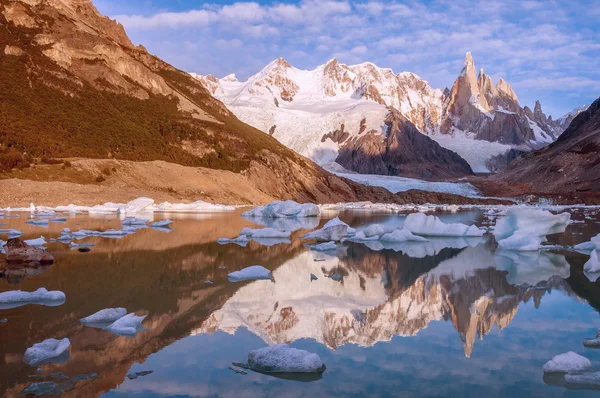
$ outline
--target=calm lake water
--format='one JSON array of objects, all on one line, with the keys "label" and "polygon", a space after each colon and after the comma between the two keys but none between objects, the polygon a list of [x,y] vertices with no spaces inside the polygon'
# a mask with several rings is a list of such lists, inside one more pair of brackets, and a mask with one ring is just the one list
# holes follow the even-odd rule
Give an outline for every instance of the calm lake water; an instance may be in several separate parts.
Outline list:
[{"label": "calm lake water", "polygon": [[[80,253],[59,242],[46,245],[57,259],[53,266],[27,274],[10,273],[0,280],[0,292],[19,289],[31,292],[41,287],[66,293],[66,303],[57,307],[30,305],[0,311],[0,327],[0,396],[17,396],[34,381],[53,381],[73,387],[64,396],[149,397],[294,397],[317,396],[376,397],[419,396],[533,396],[537,397],[598,396],[598,391],[568,390],[558,380],[544,379],[542,365],[554,356],[571,350],[587,357],[600,370],[600,351],[582,347],[582,338],[593,337],[600,326],[600,283],[590,282],[581,270],[589,256],[570,251],[499,254],[492,239],[451,239],[384,247],[374,244],[345,243],[334,257],[310,251],[298,237],[336,215],[283,225],[281,220],[275,227],[309,228],[293,231],[291,241],[267,246],[254,241],[245,246],[216,244],[217,238],[237,236],[242,227],[260,227],[256,222],[245,220],[238,212],[203,215],[154,215],[155,219],[173,218],[171,233],[147,228],[120,239],[92,237],[78,242],[96,244],[89,253]],[[227,368],[234,362],[244,362],[249,350],[283,342],[318,354],[328,368],[321,377],[291,380],[256,373],[238,374]],[[24,238],[56,238],[65,226],[72,230],[120,228],[118,216],[69,215],[66,224],[50,224],[48,228],[26,225],[27,212],[1,222],[25,232]],[[80,324],[79,319],[105,308],[121,307],[146,317],[143,330],[131,339]],[[58,362],[31,367],[22,360],[25,349],[45,339],[66,337],[71,340],[70,353]],[[552,242],[567,245],[579,244],[600,232],[599,216],[576,209],[571,218],[586,222],[571,224],[564,234],[549,237]],[[376,222],[401,227],[405,215],[345,211],[339,214],[342,220],[359,229]],[[226,274],[257,263],[272,271],[273,280],[230,283]],[[436,214],[446,221],[491,225],[481,210]],[[344,277],[339,283],[323,275],[335,271]],[[92,373],[97,375],[77,382],[62,380]],[[145,371],[153,372],[132,380],[126,375]],[[311,283],[311,272],[319,278]]]}]

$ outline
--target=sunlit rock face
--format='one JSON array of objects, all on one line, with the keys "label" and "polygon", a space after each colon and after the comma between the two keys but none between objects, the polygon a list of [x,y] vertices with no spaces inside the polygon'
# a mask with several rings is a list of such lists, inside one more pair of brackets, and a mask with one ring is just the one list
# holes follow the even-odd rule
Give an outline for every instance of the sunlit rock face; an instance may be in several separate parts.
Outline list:
[{"label": "sunlit rock face", "polygon": [[[418,259],[407,257],[410,266],[402,265],[385,251],[373,251],[361,245],[352,246],[347,257],[330,257],[325,261],[315,262],[311,252],[303,253],[285,263],[273,272],[274,281],[257,281],[240,288],[221,309],[211,314],[198,332],[211,333],[220,330],[232,334],[240,327],[245,327],[269,344],[288,343],[305,338],[313,339],[333,349],[348,343],[366,346],[390,340],[395,336],[414,336],[434,321],[451,321],[463,343],[466,356],[470,356],[477,337],[482,338],[491,331],[494,325],[499,329],[506,327],[513,319],[520,303],[533,299],[537,307],[544,294],[551,288],[563,287],[562,278],[569,276],[569,267],[563,256],[552,254],[551,262],[543,252],[535,260],[541,269],[537,278],[530,272],[520,276],[518,271],[497,269],[496,256],[482,244],[461,249],[442,249],[435,255]],[[324,276],[335,273],[343,276],[339,283]],[[520,259],[513,259],[511,265],[504,259],[500,264],[506,268],[518,263]],[[311,282],[310,273],[317,275],[319,279]]]}]

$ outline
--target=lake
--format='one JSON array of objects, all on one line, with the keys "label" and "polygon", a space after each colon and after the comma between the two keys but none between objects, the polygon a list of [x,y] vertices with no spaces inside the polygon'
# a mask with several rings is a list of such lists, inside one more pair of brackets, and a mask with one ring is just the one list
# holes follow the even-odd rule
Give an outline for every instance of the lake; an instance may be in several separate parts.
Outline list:
[{"label": "lake", "polygon": [[[570,351],[586,356],[599,370],[600,351],[583,347],[582,338],[594,337],[600,325],[600,284],[589,280],[581,269],[590,256],[565,249],[521,253],[497,251],[493,237],[432,239],[428,242],[391,245],[346,242],[335,252],[321,253],[309,250],[300,236],[336,216],[359,230],[376,222],[391,228],[403,225],[405,214],[348,210],[326,212],[324,217],[299,220],[260,220],[264,224],[295,230],[289,242],[251,241],[245,246],[216,243],[219,238],[237,236],[243,227],[260,228],[261,223],[241,217],[241,211],[204,214],[154,214],[154,220],[172,219],[171,231],[145,227],[119,239],[89,237],[76,242],[96,244],[86,254],[57,241],[45,245],[57,261],[50,267],[7,272],[0,281],[0,292],[15,290],[33,291],[41,287],[64,292],[67,300],[59,306],[30,305],[0,310],[0,348],[0,396],[17,396],[33,382],[49,381],[63,389],[65,396],[146,397],[284,397],[325,396],[370,397],[424,396],[438,397],[475,396],[499,397],[504,396],[574,397],[597,396],[597,391],[567,389],[560,378],[545,377],[541,367],[556,355]],[[244,362],[250,350],[282,342],[318,354],[328,369],[321,375],[279,377],[248,371],[244,375],[228,369],[233,362]],[[9,228],[21,229],[24,238],[57,238],[63,228],[98,230],[121,227],[118,215],[67,215],[66,223],[50,223],[48,228],[25,224],[30,213],[14,213],[22,217],[0,219]],[[145,316],[143,330],[133,337],[119,336],[105,330],[84,325],[78,320],[105,308],[118,307]],[[600,232],[600,217],[594,209],[570,209],[574,221],[563,234],[548,236],[551,243],[568,246],[587,241]],[[22,360],[26,349],[47,338],[70,339],[70,350],[55,361],[32,367]],[[435,212],[444,221],[489,226],[494,224],[479,208],[454,212]],[[272,279],[232,283],[227,274],[257,263],[272,271]],[[325,276],[333,272],[342,276],[340,282]]]}]

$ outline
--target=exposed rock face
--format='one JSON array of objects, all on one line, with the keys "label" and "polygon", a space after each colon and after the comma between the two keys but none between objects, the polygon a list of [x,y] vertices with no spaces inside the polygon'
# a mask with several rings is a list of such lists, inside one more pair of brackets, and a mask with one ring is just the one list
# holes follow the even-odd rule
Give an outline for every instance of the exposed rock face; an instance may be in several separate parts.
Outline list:
[{"label": "exposed rock face", "polygon": [[6,246],[6,260],[8,265],[17,265],[21,264],[26,265],[37,264],[41,265],[48,264],[52,264],[54,261],[54,257],[44,249],[37,247],[28,245],[27,243],[23,242],[18,238],[8,239]]},{"label": "exposed rock face", "polygon": [[600,192],[600,99],[598,99],[585,111],[580,113],[558,139],[547,147],[527,154],[517,159],[502,173],[495,177],[500,180],[526,182],[532,185],[531,191],[538,193],[556,193],[589,192],[596,193]]},{"label": "exposed rock face", "polygon": [[340,165],[357,172],[367,174],[398,175],[429,179],[461,176],[472,174],[472,170],[466,161],[455,153],[442,147],[436,142],[421,133],[409,120],[396,110],[392,110],[386,119],[387,133],[385,138],[374,132],[367,133],[361,137],[353,139],[341,147],[337,161]]}]

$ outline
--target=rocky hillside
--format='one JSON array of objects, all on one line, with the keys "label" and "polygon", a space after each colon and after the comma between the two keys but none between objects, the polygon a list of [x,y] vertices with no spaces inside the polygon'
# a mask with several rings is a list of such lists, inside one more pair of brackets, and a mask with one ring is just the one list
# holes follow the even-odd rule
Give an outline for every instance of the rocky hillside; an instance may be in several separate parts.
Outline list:
[{"label": "rocky hillside", "polygon": [[[99,14],[90,0],[0,0],[0,118],[0,169],[5,171],[0,177],[11,178],[18,174],[18,178],[46,181],[50,178],[72,183],[63,171],[53,171],[46,175],[35,170],[7,173],[12,168],[26,168],[36,158],[72,157],[137,161],[167,161],[169,170],[175,170],[177,165],[200,167],[199,174],[216,177],[209,169],[233,173],[230,193],[239,190],[241,197],[228,199],[240,203],[260,203],[272,198],[325,202],[363,200],[395,201],[397,197],[382,189],[372,189],[335,177],[287,148],[271,137],[239,120],[197,80],[150,54],[141,46],[133,46],[120,24]],[[150,175],[135,184],[140,189],[163,186],[150,180],[155,177]],[[92,184],[96,177],[90,177],[90,181],[79,181],[87,172],[76,177],[77,184]],[[185,191],[199,193],[202,187],[191,187]],[[292,99],[294,90],[290,85],[287,89]],[[250,196],[242,196],[249,191],[255,192]],[[101,174],[99,169],[90,174]]]},{"label": "rocky hillside", "polygon": [[491,78],[481,70],[477,74],[472,56],[467,52],[463,68],[451,89],[440,90],[432,88],[425,80],[410,72],[394,73],[391,69],[381,68],[371,63],[344,65],[334,59],[310,71],[297,69],[281,58],[274,61],[246,81],[240,83],[233,74],[219,80],[214,75],[202,76],[192,73],[214,96],[222,100],[236,116],[253,126],[273,136],[290,148],[326,166],[336,160],[342,143],[335,137],[357,137],[363,133],[373,131],[385,137],[387,112],[390,107],[399,111],[423,133],[429,136],[443,147],[454,151],[466,160],[475,172],[490,172],[509,159],[494,160],[492,165],[485,164],[487,160],[504,156],[512,149],[524,151],[540,148],[556,139],[566,125],[545,115],[538,101],[533,110],[520,105],[517,96],[509,83],[501,79],[494,85]]},{"label": "rocky hillside", "polygon": [[414,125],[398,111],[392,108],[385,121],[387,130],[384,136],[373,131],[360,135],[349,140],[341,146],[336,162],[346,168],[364,174],[397,175],[425,179],[455,177],[472,174],[472,170],[468,163],[454,152],[441,147],[438,143],[427,136],[420,133]]},{"label": "rocky hillside", "polygon": [[494,178],[508,182],[523,182],[531,184],[530,191],[538,193],[571,194],[575,192],[590,193],[600,193],[600,97],[584,111],[578,114],[558,139],[547,147],[537,151],[529,153],[518,158],[502,173]]}]

